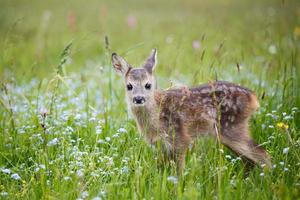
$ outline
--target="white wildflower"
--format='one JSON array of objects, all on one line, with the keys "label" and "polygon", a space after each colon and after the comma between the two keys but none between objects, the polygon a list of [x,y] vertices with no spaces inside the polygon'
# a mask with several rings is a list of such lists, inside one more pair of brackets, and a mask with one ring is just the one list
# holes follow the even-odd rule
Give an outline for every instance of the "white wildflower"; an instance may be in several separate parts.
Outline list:
[{"label": "white wildflower", "polygon": [[238,157],[235,159],[241,161],[242,160],[241,157]]},{"label": "white wildflower", "polygon": [[263,171],[261,174],[260,172],[260,176],[263,177],[264,175]]},{"label": "white wildflower", "polygon": [[0,196],[7,196],[8,194],[8,193],[4,191],[0,193]]},{"label": "white wildflower", "polygon": [[11,175],[11,179],[12,178],[16,180],[20,180],[22,178],[16,173],[15,173]]},{"label": "white wildflower", "polygon": [[76,173],[78,177],[83,177],[84,175],[83,169],[79,169],[79,171],[78,169]]},{"label": "white wildflower", "polygon": [[59,144],[59,142],[58,138],[56,138],[52,139],[52,140],[48,142],[47,146],[54,146],[58,144]]},{"label": "white wildflower", "polygon": [[82,115],[78,113],[77,113],[74,118],[76,119],[74,120],[78,120],[82,119]]},{"label": "white wildflower", "polygon": [[89,195],[90,194],[86,191],[84,191],[81,193],[81,197],[84,199],[86,199]]},{"label": "white wildflower", "polygon": [[289,115],[288,115],[283,118],[283,119],[288,121],[289,120],[293,119],[293,117]]},{"label": "white wildflower", "polygon": [[97,127],[96,125],[96,134],[98,135],[102,133],[102,128],[99,124]]},{"label": "white wildflower", "polygon": [[288,113],[284,112],[282,114],[283,116],[287,116],[285,115]]},{"label": "white wildflower", "polygon": [[71,180],[71,177],[67,176],[66,175],[63,179],[66,181]]},{"label": "white wildflower", "polygon": [[106,197],[106,193],[107,195],[106,191],[103,190],[99,192],[99,196]]},{"label": "white wildflower", "polygon": [[174,176],[169,176],[168,178],[167,176],[167,181],[174,183],[172,184],[177,184],[178,182],[178,178]]},{"label": "white wildflower", "polygon": [[97,123],[101,124],[105,124],[105,120],[103,119],[101,119],[97,121],[99,122]]},{"label": "white wildflower", "polygon": [[74,129],[72,127],[68,126],[66,128],[67,133],[68,132],[74,132]]},{"label": "white wildflower", "polygon": [[105,141],[102,139],[100,139],[96,142],[99,144],[105,144]]},{"label": "white wildflower", "polygon": [[122,175],[123,174],[127,174],[129,171],[128,167],[124,166],[121,170]]},{"label": "white wildflower", "polygon": [[272,135],[267,138],[270,140],[272,140],[276,138]]},{"label": "white wildflower", "polygon": [[118,129],[117,132],[122,133],[126,133],[128,131],[126,129],[121,127],[121,128]]},{"label": "white wildflower", "polygon": [[235,179],[231,179],[230,181],[230,185],[233,187],[236,187],[236,180]]},{"label": "white wildflower", "polygon": [[270,45],[268,50],[270,54],[276,54],[277,53],[277,49],[275,45]]},{"label": "white wildflower", "polygon": [[289,147],[287,147],[283,149],[283,154],[288,154],[289,151]]},{"label": "white wildflower", "polygon": [[95,197],[91,200],[102,200],[102,198],[100,197]]},{"label": "white wildflower", "polygon": [[284,164],[284,162],[282,161],[278,163],[283,166]]},{"label": "white wildflower", "polygon": [[297,111],[299,109],[297,107],[293,107],[292,110],[293,111]]},{"label": "white wildflower", "polygon": [[46,168],[44,164],[40,164],[39,167],[43,169],[45,169]]},{"label": "white wildflower", "polygon": [[95,172],[91,172],[91,174],[89,174],[93,177],[99,177],[99,174]]},{"label": "white wildflower", "polygon": [[10,174],[11,172],[11,170],[9,169],[2,169],[1,171],[6,174]]},{"label": "white wildflower", "polygon": [[96,122],[96,118],[94,117],[92,117],[88,120],[91,122]]}]

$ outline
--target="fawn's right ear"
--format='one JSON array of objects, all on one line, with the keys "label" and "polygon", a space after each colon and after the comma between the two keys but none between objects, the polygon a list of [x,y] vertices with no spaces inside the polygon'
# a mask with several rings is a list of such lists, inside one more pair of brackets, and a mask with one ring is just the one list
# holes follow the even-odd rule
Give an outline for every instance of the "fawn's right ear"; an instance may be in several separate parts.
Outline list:
[{"label": "fawn's right ear", "polygon": [[115,53],[112,53],[112,63],[114,68],[117,73],[119,73],[119,74],[124,76],[127,72],[129,69],[129,65],[123,58],[119,56]]},{"label": "fawn's right ear", "polygon": [[143,67],[144,67],[151,75],[156,66],[157,60],[157,51],[156,49],[152,49],[152,50],[150,54]]}]

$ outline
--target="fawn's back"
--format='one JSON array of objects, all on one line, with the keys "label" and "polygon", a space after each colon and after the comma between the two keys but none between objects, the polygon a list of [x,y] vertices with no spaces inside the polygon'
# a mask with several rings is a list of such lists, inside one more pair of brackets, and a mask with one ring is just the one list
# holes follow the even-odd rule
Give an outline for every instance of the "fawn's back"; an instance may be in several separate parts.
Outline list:
[{"label": "fawn's back", "polygon": [[167,90],[158,93],[159,98],[156,99],[157,103],[160,107],[160,120],[163,121],[165,120],[182,126],[186,126],[191,134],[196,135],[204,133],[213,133],[214,124],[219,123],[223,128],[245,122],[258,107],[258,103],[253,92],[245,88],[232,83],[222,81],[218,81],[210,84],[201,85],[192,89],[187,88]]}]

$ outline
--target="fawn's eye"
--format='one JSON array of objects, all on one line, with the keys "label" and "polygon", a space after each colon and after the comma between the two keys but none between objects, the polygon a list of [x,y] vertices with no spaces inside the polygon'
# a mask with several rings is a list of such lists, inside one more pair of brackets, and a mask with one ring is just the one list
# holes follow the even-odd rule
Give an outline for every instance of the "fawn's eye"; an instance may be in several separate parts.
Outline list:
[{"label": "fawn's eye", "polygon": [[149,83],[148,82],[145,86],[146,89],[149,90],[151,89],[151,84]]},{"label": "fawn's eye", "polygon": [[127,84],[127,90],[129,90],[129,91],[133,89],[133,86],[131,84]]}]

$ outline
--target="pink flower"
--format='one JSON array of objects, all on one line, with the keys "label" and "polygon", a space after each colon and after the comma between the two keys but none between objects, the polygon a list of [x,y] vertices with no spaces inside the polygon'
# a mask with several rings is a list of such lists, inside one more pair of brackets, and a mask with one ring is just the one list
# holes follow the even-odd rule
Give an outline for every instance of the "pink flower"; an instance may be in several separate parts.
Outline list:
[{"label": "pink flower", "polygon": [[129,15],[127,18],[127,24],[129,28],[133,28],[136,27],[137,21],[136,17],[133,15]]},{"label": "pink flower", "polygon": [[67,21],[68,27],[71,32],[75,32],[76,30],[76,13],[73,11],[69,11],[67,17]]},{"label": "pink flower", "polygon": [[192,43],[192,46],[195,50],[200,49],[201,45],[199,41],[198,40],[194,40]]},{"label": "pink flower", "polygon": [[45,108],[43,108],[41,112],[41,115],[44,119],[48,114],[49,113],[48,110]]}]

